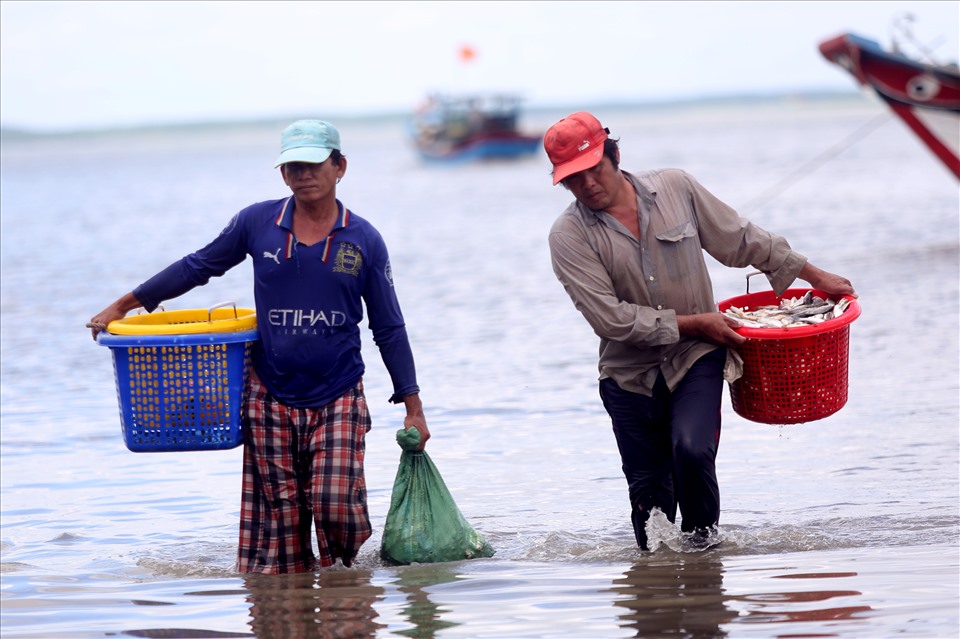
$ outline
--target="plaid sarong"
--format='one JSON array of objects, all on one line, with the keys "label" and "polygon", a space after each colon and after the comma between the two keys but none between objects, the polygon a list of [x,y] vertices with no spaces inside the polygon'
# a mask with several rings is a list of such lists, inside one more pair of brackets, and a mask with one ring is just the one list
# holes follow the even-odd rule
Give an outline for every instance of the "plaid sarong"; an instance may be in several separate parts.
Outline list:
[{"label": "plaid sarong", "polygon": [[[311,409],[288,406],[278,402],[252,374],[248,388],[247,412],[248,424],[244,442],[243,479],[237,571],[273,574],[303,572],[333,565],[338,558],[348,567],[372,532],[367,506],[364,470],[365,436],[372,426],[361,381],[341,397],[322,408]],[[319,557],[313,554],[311,532],[315,525]]]}]

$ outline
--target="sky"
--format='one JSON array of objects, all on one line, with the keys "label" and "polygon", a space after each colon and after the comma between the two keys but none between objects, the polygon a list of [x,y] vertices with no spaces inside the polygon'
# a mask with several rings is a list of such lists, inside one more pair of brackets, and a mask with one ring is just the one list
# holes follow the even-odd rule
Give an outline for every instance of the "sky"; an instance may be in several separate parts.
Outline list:
[{"label": "sky", "polygon": [[960,60],[960,1],[945,1],[651,2],[602,1],[440,2],[176,1],[52,1],[0,0],[0,126],[30,131],[48,132],[164,124],[298,117],[332,117],[413,111],[428,92],[509,92],[521,95],[529,106],[574,106],[611,102],[655,102],[737,94],[858,90],[851,77],[819,56],[818,43],[847,31],[890,45],[894,23],[906,15],[912,36],[939,61]]}]

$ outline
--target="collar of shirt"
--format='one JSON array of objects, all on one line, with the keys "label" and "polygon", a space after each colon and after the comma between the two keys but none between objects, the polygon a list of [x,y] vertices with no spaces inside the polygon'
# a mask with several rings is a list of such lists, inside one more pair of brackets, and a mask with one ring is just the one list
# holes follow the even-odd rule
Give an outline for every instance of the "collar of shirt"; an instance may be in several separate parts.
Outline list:
[{"label": "collar of shirt", "polygon": [[[274,224],[287,233],[285,257],[290,260],[294,255],[296,240],[292,229],[295,206],[294,195],[286,199]],[[326,239],[324,248],[321,254],[323,263],[326,263],[329,256],[331,242],[338,231],[345,228],[349,225],[350,211],[344,207],[341,201],[337,198],[338,217]]]},{"label": "collar of shirt", "polygon": [[[641,204],[650,207],[654,204],[657,193],[654,186],[645,180],[626,171],[620,170],[624,176],[634,187]],[[576,201],[577,208],[585,223],[593,225],[600,223],[604,216],[604,211],[591,209],[578,201]]]}]

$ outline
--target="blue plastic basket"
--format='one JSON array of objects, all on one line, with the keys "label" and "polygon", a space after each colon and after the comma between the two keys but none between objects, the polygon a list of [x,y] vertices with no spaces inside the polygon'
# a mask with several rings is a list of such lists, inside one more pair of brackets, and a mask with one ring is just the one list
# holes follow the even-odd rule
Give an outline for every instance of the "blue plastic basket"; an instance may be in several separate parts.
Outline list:
[{"label": "blue plastic basket", "polygon": [[197,451],[235,448],[243,442],[244,404],[251,346],[258,338],[257,329],[238,331],[172,335],[120,335],[101,332],[97,339],[99,344],[110,348],[113,358],[124,441],[128,449],[135,452]]}]

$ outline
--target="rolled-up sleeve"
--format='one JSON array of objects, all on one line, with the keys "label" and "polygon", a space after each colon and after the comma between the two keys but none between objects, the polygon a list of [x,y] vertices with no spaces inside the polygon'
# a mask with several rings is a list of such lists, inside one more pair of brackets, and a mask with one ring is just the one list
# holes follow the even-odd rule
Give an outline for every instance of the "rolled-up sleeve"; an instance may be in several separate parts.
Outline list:
[{"label": "rolled-up sleeve", "polygon": [[737,268],[752,266],[764,273],[777,295],[782,294],[795,280],[808,258],[792,250],[785,238],[765,230],[737,214],[735,210],[720,200],[688,174],[683,173],[690,186],[689,190],[697,218],[702,246],[714,258],[726,266]]}]

